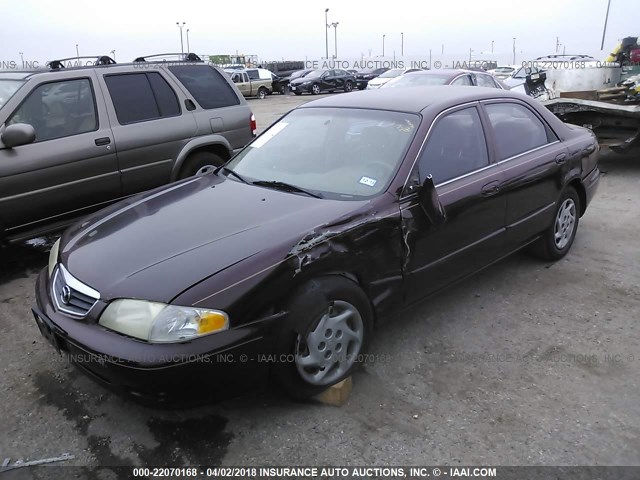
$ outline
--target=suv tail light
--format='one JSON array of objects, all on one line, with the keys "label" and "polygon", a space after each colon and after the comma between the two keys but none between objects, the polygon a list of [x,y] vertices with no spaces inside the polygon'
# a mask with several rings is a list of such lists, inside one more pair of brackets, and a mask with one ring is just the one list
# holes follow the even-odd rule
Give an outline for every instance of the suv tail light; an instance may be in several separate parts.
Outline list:
[{"label": "suv tail light", "polygon": [[255,117],[253,113],[252,113],[250,117],[250,126],[253,136],[257,136],[257,125]]}]

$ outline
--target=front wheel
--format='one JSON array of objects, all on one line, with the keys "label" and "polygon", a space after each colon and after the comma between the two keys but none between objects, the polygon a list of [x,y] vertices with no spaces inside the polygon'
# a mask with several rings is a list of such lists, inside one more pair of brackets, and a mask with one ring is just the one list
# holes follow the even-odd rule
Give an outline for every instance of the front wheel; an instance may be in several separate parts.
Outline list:
[{"label": "front wheel", "polygon": [[303,93],[301,92],[296,92],[298,91],[294,92],[294,94],[297,96],[299,96]]},{"label": "front wheel", "polygon": [[344,91],[347,92],[351,92],[353,89],[353,85],[351,81],[347,81],[345,85]]},{"label": "front wheel", "polygon": [[579,222],[580,202],[579,197],[576,191],[573,187],[567,187],[560,197],[556,207],[554,222],[531,247],[531,251],[538,257],[544,260],[555,261],[560,259],[566,255],[572,246],[577,230]]},{"label": "front wheel", "polygon": [[313,84],[312,87],[312,94],[314,95],[318,95],[321,91],[320,86],[317,84]]},{"label": "front wheel", "polygon": [[318,394],[349,376],[357,367],[365,350],[372,330],[373,314],[369,300],[357,284],[343,277],[332,276],[313,280],[298,291],[293,297],[289,305],[289,319],[278,340],[277,350],[281,357],[272,372],[276,380],[290,397],[301,400]]}]

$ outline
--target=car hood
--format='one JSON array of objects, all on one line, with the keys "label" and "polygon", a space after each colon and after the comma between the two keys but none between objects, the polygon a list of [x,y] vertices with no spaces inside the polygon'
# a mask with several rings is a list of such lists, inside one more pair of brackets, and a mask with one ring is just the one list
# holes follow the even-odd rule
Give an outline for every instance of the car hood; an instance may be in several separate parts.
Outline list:
[{"label": "car hood", "polygon": [[91,216],[66,231],[61,242],[61,261],[73,276],[100,292],[104,300],[123,297],[168,302],[193,285],[229,267],[269,249],[272,256],[275,246],[281,261],[307,233],[357,209],[363,202],[320,199],[249,185],[212,174],[194,178],[136,196]]}]

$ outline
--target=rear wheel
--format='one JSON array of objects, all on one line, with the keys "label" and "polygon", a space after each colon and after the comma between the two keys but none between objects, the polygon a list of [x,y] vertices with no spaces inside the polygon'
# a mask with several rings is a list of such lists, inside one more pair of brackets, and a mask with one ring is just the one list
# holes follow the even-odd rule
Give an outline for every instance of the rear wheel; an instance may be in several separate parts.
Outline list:
[{"label": "rear wheel", "polygon": [[289,304],[289,321],[279,336],[277,350],[281,358],[274,368],[273,373],[275,379],[289,396],[295,399],[304,399],[318,394],[330,386],[348,377],[357,367],[361,360],[361,353],[365,351],[372,329],[373,315],[369,300],[361,289],[353,282],[342,277],[334,276],[313,280],[295,293]]},{"label": "rear wheel", "polygon": [[213,153],[205,151],[201,151],[192,154],[187,158],[182,167],[178,176],[179,179],[183,179],[191,176],[204,174],[214,170],[225,162],[221,157]]},{"label": "rear wheel", "polygon": [[554,222],[531,247],[532,253],[543,260],[548,260],[552,261],[559,260],[567,254],[571,247],[575,238],[579,222],[580,202],[579,197],[576,191],[573,187],[567,187],[561,196],[556,207]]},{"label": "rear wheel", "polygon": [[263,87],[260,87],[258,91],[257,95],[259,99],[265,99],[268,93],[267,89]]}]

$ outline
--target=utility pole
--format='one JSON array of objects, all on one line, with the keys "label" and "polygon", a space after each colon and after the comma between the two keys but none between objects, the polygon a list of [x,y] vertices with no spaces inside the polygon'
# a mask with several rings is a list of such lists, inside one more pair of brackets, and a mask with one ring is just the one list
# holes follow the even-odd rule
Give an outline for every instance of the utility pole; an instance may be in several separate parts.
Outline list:
[{"label": "utility pole", "polygon": [[559,37],[556,37],[556,45],[555,52],[558,53],[560,44],[559,39]]}]

